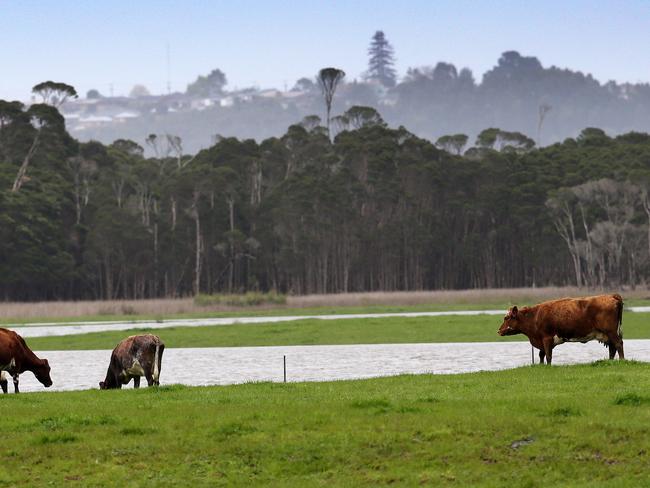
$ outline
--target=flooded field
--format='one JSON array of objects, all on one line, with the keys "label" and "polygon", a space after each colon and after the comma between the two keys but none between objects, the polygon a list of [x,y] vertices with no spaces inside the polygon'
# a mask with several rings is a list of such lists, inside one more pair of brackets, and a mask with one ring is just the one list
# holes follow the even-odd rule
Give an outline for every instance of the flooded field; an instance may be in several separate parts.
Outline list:
[{"label": "flooded field", "polygon": [[[406,318],[423,317],[494,315],[503,315],[506,310],[461,310],[459,311],[416,312],[386,313],[344,314],[292,316],[263,316],[187,319],[114,321],[52,323],[35,323],[6,326],[24,337],[62,336],[116,330],[149,329],[158,329],[178,327],[220,326],[240,324],[263,324],[295,321],[308,319],[329,320],[402,317]],[[638,313],[645,313],[650,312],[650,307],[628,307],[626,311]]]},{"label": "flooded field", "polygon": [[[321,381],[363,378],[411,373],[425,373],[444,374],[504,369],[531,364],[531,348],[528,342],[504,343],[393,344],[373,345],[315,346],[240,347],[230,348],[182,348],[165,350],[162,365],[161,384],[218,385],[260,381],[283,382],[283,355],[287,358],[287,381]],[[109,350],[90,351],[55,351],[37,352],[38,356],[47,358],[52,368],[53,387],[48,390],[68,390],[96,388],[105,375],[110,356]],[[564,344],[554,349],[554,364],[567,364],[593,361],[607,357],[607,349],[600,344],[593,342],[586,344]],[[650,362],[650,340],[627,340],[625,344],[626,358]],[[21,391],[41,391],[46,390],[27,371],[20,379]]]},{"label": "flooded field", "polygon": [[261,324],[296,321],[309,319],[330,320],[402,317],[406,318],[419,317],[430,317],[468,315],[500,315],[505,312],[501,310],[482,310],[480,311],[457,311],[423,312],[383,313],[286,316],[264,316],[213,318],[187,319],[127,321],[76,322],[62,323],[35,323],[8,327],[24,337],[62,336],[113,330],[148,329],[158,329],[176,327],[218,326],[241,324]]}]

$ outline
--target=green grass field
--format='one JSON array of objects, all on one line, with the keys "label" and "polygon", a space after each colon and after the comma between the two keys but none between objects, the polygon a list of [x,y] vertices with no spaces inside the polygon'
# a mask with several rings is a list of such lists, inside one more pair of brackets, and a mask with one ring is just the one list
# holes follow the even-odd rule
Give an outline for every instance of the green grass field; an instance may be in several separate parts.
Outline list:
[{"label": "green grass field", "polygon": [[[497,341],[527,340],[524,335],[499,337],[496,332],[502,321],[502,317],[491,315],[472,316],[455,316],[404,318],[400,317],[384,318],[325,320],[313,319],[271,324],[237,324],[228,326],[186,327],[151,330],[154,334],[159,335],[168,347],[223,347],[246,346],[362,344]],[[148,331],[144,329],[134,329],[129,331],[102,332],[71,336],[32,338],[26,339],[33,350],[111,349],[125,336]],[[650,314],[627,312],[624,317],[624,339],[650,338]]]},{"label": "green grass field", "polygon": [[473,374],[403,376],[359,381],[289,384],[250,384],[222,387],[163,387],[156,389],[37,393],[4,396],[0,402],[3,438],[0,448],[0,485],[5,486],[303,486],[613,486],[648,486],[650,482],[650,364],[614,361],[574,366],[539,366]]}]

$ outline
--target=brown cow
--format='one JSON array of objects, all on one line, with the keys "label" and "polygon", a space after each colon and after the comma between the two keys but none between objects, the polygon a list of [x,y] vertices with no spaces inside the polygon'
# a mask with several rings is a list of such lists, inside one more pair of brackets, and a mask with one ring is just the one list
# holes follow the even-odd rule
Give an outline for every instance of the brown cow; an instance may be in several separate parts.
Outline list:
[{"label": "brown cow", "polygon": [[[50,367],[47,359],[39,359],[29,348],[22,337],[13,331],[4,328],[0,328],[0,371],[6,371],[12,376],[14,385],[15,393],[19,393],[19,375],[26,371],[31,371],[39,382],[43,384],[46,388],[52,386],[52,381],[50,375]],[[2,386],[5,393],[7,393],[5,376]]]},{"label": "brown cow", "polygon": [[105,380],[99,383],[100,389],[121,389],[122,385],[126,385],[133,379],[135,388],[140,388],[140,376],[145,376],[149,386],[159,385],[159,378],[164,345],[158,336],[147,334],[130,336],[119,343],[112,352],[109,366]]},{"label": "brown cow", "polygon": [[516,306],[510,308],[498,332],[502,336],[524,333],[533,346],[539,349],[540,363],[543,363],[545,356],[547,364],[551,364],[553,347],[566,342],[578,342],[585,343],[595,339],[609,347],[610,360],[618,353],[619,359],[624,359],[622,325],[623,300],[619,294],[577,298],[567,298],[545,302],[531,307],[525,307],[519,310]]}]

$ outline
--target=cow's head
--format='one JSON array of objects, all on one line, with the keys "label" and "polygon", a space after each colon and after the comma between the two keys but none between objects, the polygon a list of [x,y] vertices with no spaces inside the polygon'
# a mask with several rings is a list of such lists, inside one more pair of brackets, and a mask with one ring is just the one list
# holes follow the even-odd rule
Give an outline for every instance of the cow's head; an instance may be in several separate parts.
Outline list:
[{"label": "cow's head", "polygon": [[505,316],[503,322],[498,331],[498,334],[501,336],[512,335],[521,333],[519,325],[519,312],[517,306],[512,306],[509,310]]},{"label": "cow's head", "polygon": [[39,365],[33,369],[34,374],[38,381],[43,384],[46,388],[52,386],[53,383],[50,376],[50,372],[51,368],[50,369],[49,363],[47,359],[43,359]]},{"label": "cow's head", "polygon": [[100,390],[106,390],[118,388],[117,384],[113,380],[113,378],[107,375],[107,376],[104,381],[99,381],[99,386]]}]

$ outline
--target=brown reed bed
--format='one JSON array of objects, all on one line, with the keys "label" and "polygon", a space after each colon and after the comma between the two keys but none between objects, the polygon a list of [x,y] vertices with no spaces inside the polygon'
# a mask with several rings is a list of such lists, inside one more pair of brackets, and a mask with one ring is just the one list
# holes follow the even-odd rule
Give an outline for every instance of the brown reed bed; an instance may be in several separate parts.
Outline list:
[{"label": "brown reed bed", "polygon": [[[59,301],[23,303],[15,302],[0,302],[0,320],[14,319],[19,320],[71,317],[94,317],[98,319],[120,316],[145,316],[162,317],[174,315],[212,313],[216,312],[251,311],[314,308],[324,307],[335,308],[379,306],[462,305],[504,304],[513,303],[525,305],[537,303],[541,301],[568,296],[581,296],[602,293],[602,291],[580,289],[573,287],[544,287],[538,288],[448,290],[399,292],[381,292],[288,296],[284,305],[264,304],[260,305],[240,307],[216,304],[205,305],[197,304],[193,298],[90,301]],[[619,291],[626,299],[650,299],[650,291],[644,287],[635,290]]]},{"label": "brown reed bed", "polygon": [[[426,304],[447,305],[473,305],[507,303],[518,304],[532,304],[547,300],[573,296],[585,296],[606,293],[611,291],[595,290],[573,287],[543,287],[539,288],[513,288],[491,289],[414,291],[404,292],[376,292],[294,296],[287,299],[287,306],[291,308],[336,307],[368,306],[375,305],[411,306]],[[616,290],[611,292],[621,293],[624,297],[631,299],[650,299],[650,291],[645,288],[624,291]]]},{"label": "brown reed bed", "polygon": [[191,313],[196,310],[192,298],[183,298],[181,299],[115,300],[97,301],[58,301],[36,302],[0,302],[0,319],[16,318],[14,319],[76,317],[101,316],[115,316],[150,315],[153,316]]}]

